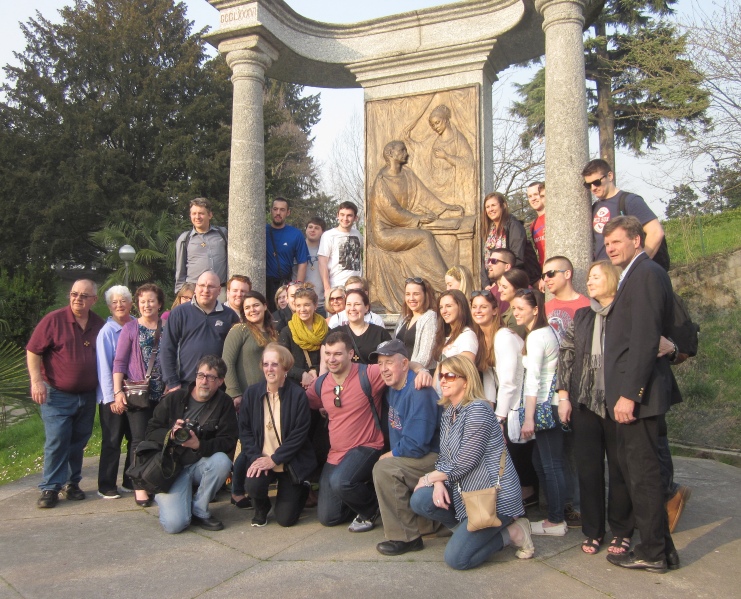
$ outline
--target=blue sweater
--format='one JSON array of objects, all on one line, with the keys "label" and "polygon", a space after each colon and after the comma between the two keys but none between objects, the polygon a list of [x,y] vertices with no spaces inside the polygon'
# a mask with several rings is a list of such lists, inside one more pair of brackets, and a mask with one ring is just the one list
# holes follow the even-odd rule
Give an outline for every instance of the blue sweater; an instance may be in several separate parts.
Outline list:
[{"label": "blue sweater", "polygon": [[188,303],[175,307],[170,314],[162,333],[160,356],[163,378],[168,388],[182,384],[186,385],[195,380],[197,363],[204,355],[215,355],[221,357],[226,336],[233,325],[239,323],[239,317],[232,309],[224,307],[219,301],[211,313],[207,314],[200,308],[195,299]]},{"label": "blue sweater", "polygon": [[440,412],[437,393],[430,387],[416,390],[414,386],[415,373],[408,371],[407,382],[403,389],[399,390],[389,388],[388,392],[389,414],[389,437],[392,454],[397,457],[421,458],[431,452],[439,452],[439,434]]}]

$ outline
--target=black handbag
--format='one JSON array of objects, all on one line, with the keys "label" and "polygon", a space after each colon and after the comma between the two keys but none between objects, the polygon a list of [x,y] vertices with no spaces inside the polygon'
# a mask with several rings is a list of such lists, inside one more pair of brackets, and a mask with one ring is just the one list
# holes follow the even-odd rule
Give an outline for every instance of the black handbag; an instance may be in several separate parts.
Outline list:
[{"label": "black handbag", "polygon": [[150,394],[150,381],[153,368],[159,349],[159,345],[161,334],[161,321],[160,319],[155,333],[154,344],[145,376],[145,380],[124,380],[122,389],[126,397],[127,405],[127,409],[132,411],[148,409],[150,406],[149,400]]},{"label": "black handbag", "polygon": [[125,473],[132,481],[135,488],[143,490],[150,494],[164,493],[168,492],[183,469],[178,456],[174,452],[174,447],[169,444],[169,433],[167,434],[164,447],[155,441],[145,440],[140,442],[135,453],[134,462]]},{"label": "black handbag", "polygon": [[[290,463],[284,463],[284,469],[288,474],[293,485],[300,485],[304,482],[298,477],[295,471]],[[276,436],[279,446],[282,445],[281,439],[274,418],[269,398],[266,393],[265,397],[274,431],[275,431]]]}]

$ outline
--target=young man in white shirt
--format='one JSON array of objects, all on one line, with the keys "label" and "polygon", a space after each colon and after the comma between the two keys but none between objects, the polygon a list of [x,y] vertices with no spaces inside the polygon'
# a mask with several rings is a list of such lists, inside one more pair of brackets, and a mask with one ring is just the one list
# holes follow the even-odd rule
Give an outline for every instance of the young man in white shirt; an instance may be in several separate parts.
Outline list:
[{"label": "young man in white shirt", "polygon": [[357,219],[358,208],[354,203],[347,201],[339,205],[337,214],[338,226],[325,232],[322,236],[319,246],[318,255],[319,270],[324,288],[324,294],[327,301],[331,289],[340,286],[344,286],[348,278],[352,276],[362,276],[362,251],[363,240],[361,235],[354,225]]}]

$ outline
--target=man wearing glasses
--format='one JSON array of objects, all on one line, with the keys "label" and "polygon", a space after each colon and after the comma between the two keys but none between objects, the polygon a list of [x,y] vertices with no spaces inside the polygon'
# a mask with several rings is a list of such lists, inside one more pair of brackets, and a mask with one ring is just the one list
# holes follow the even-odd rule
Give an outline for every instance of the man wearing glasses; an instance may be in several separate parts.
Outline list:
[{"label": "man wearing glasses", "polygon": [[646,235],[645,246],[645,252],[654,260],[664,238],[664,231],[657,217],[640,196],[622,191],[615,185],[613,172],[609,164],[601,159],[596,159],[587,163],[582,171],[585,186],[598,200],[592,205],[593,221],[593,244],[594,260],[604,260],[608,258],[604,246],[603,228],[607,222],[620,215],[621,196],[624,202],[624,215],[630,215],[636,217],[640,222]]},{"label": "man wearing glasses", "polygon": [[38,508],[52,508],[56,506],[60,490],[71,500],[83,500],[86,494],[79,488],[84,448],[91,435],[95,416],[97,378],[96,355],[96,338],[105,322],[91,310],[97,299],[97,286],[92,280],[78,280],[72,286],[69,306],[54,311],[45,316],[36,327],[26,347],[32,400],[39,405],[45,429],[44,468],[40,485],[41,495],[37,502]]},{"label": "man wearing glasses", "polygon": [[221,288],[219,277],[212,271],[206,271],[198,279],[193,301],[175,307],[171,312],[162,334],[161,347],[161,360],[163,376],[168,393],[187,385],[195,380],[197,362],[202,356],[210,354],[221,356],[226,336],[233,325],[239,322],[239,316],[232,310],[224,307],[217,299]]},{"label": "man wearing glasses", "polygon": [[[215,531],[223,529],[223,523],[212,516],[208,506],[224,483],[231,470],[231,460],[228,456],[234,452],[238,435],[237,419],[232,400],[220,388],[224,381],[227,366],[219,356],[207,355],[198,360],[194,383],[164,396],[155,409],[147,428],[146,439],[164,446],[166,442],[173,445],[175,453],[183,468],[168,492],[155,495],[159,510],[160,523],[165,531],[172,534],[179,533],[193,523],[206,530]],[[197,491],[193,492],[193,486],[197,484]],[[184,436],[184,428],[189,429]]]}]

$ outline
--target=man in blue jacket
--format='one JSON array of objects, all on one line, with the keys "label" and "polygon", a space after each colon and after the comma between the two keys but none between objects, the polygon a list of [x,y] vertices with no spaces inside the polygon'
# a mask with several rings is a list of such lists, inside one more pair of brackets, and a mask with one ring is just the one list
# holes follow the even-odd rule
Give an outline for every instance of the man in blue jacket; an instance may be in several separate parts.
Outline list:
[{"label": "man in blue jacket", "polygon": [[415,374],[410,370],[408,353],[403,342],[395,339],[381,344],[371,356],[378,356],[378,365],[384,381],[388,387],[390,451],[381,455],[373,470],[373,478],[384,528],[384,533],[387,540],[377,545],[377,550],[384,555],[398,555],[423,549],[422,535],[432,533],[438,528],[437,524],[414,513],[410,507],[410,498],[421,476],[434,469],[439,449],[439,412],[436,392],[430,387],[415,389]]}]

